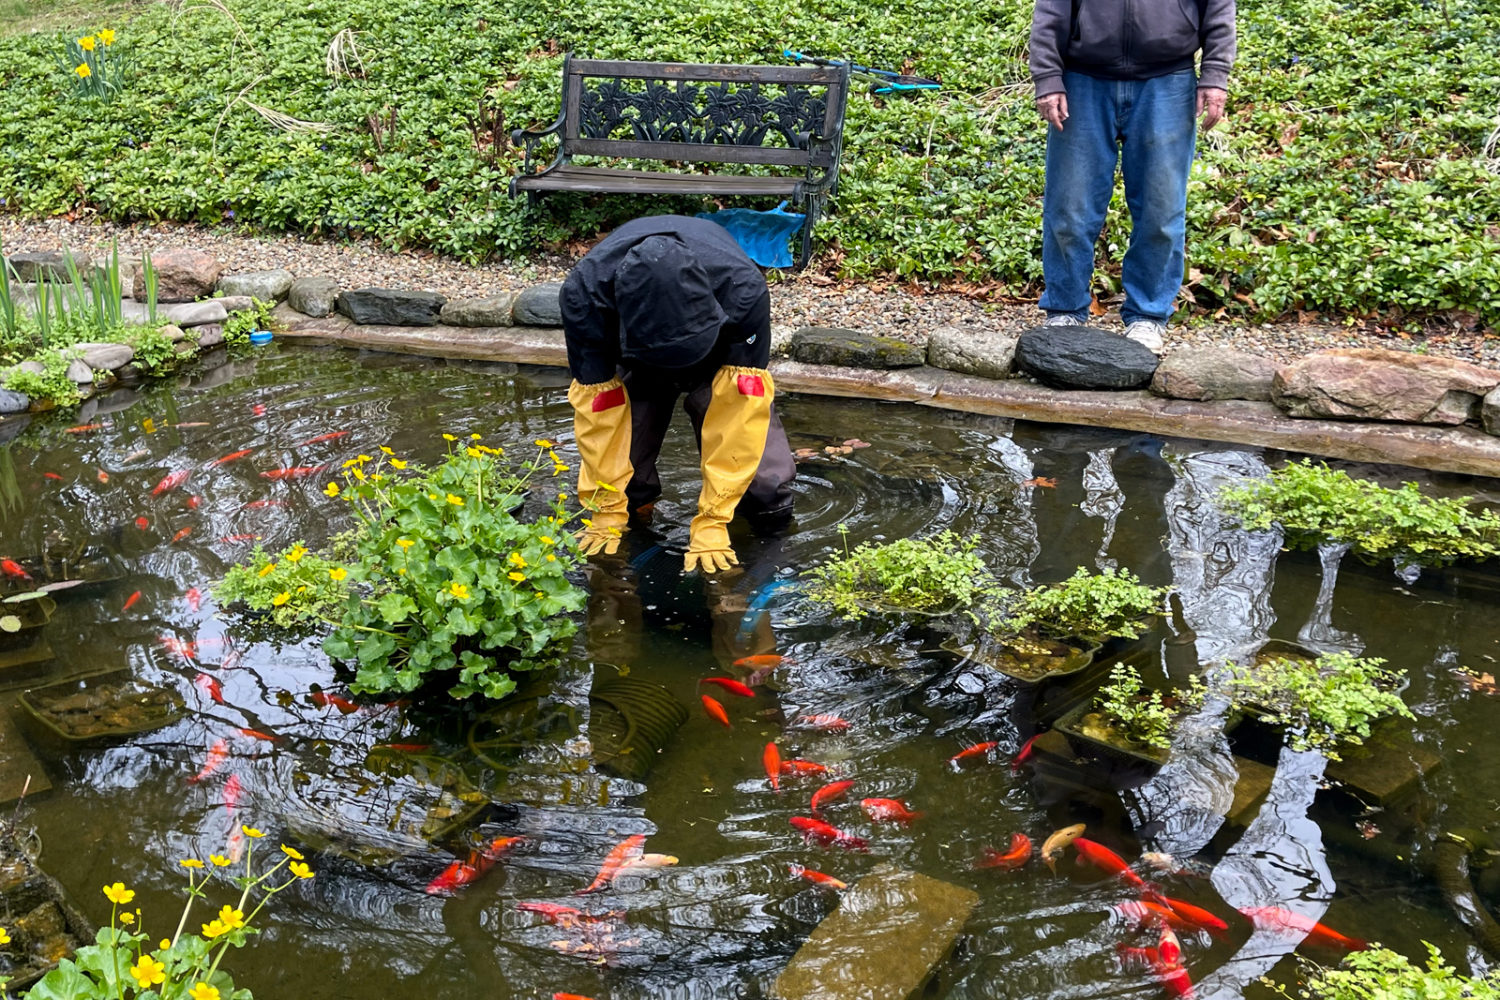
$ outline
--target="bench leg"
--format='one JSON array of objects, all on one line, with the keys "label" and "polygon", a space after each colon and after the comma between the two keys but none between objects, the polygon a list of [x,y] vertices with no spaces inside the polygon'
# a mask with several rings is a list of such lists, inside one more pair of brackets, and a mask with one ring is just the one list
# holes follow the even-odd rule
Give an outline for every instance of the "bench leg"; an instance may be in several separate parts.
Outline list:
[{"label": "bench leg", "polygon": [[812,231],[819,214],[821,206],[821,200],[815,196],[809,198],[805,211],[805,219],[801,233],[800,250],[793,264],[792,272],[800,272],[805,268],[810,258]]}]

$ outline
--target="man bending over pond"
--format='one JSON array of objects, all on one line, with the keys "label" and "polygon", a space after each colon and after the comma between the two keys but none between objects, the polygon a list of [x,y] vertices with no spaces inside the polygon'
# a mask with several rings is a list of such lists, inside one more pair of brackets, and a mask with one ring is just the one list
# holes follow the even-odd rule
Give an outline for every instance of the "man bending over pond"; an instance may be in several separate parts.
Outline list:
[{"label": "man bending over pond", "polygon": [[632,513],[646,513],[662,491],[656,461],[677,399],[681,394],[699,446],[703,482],[683,568],[711,573],[737,565],[727,529],[737,510],[776,519],[790,516],[795,463],[774,406],[774,383],[767,369],[770,353],[770,295],[764,276],[724,228],[711,221],[682,216],[659,216],[634,220],[613,231],[576,264],[562,286],[561,306],[572,384],[569,391],[580,457],[579,500],[596,508],[578,536],[584,555],[615,553]]}]

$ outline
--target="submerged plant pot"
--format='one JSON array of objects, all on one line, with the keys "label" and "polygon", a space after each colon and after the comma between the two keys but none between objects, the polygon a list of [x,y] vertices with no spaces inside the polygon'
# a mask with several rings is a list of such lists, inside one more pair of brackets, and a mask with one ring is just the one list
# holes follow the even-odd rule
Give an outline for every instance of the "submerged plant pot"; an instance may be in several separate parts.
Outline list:
[{"label": "submerged plant pot", "polygon": [[1006,637],[983,637],[973,642],[966,642],[952,636],[940,644],[940,648],[953,655],[988,667],[1024,685],[1032,686],[1077,675],[1090,666],[1101,649],[1101,645],[1076,637],[1051,638],[1028,630],[1020,634]]},{"label": "submerged plant pot", "polygon": [[36,865],[35,858],[40,854],[37,842],[31,841],[12,822],[2,822],[0,828],[0,909],[5,913],[5,926],[11,938],[0,959],[0,975],[7,976],[6,995],[19,995],[56,966],[61,959],[72,957],[81,946],[95,943],[96,930],[74,904],[58,881]]},{"label": "submerged plant pot", "polygon": [[83,557],[34,557],[22,558],[17,561],[31,576],[31,580],[14,580],[0,577],[0,594],[15,593],[33,590],[46,590],[49,597],[61,600],[97,595],[126,576],[125,566],[116,558],[106,554],[91,554]]},{"label": "submerged plant pot", "polygon": [[1091,699],[1061,716],[1053,726],[1066,737],[1073,752],[1079,756],[1102,761],[1153,774],[1168,761],[1169,749],[1150,746],[1129,740],[1108,724],[1104,713],[1098,710]]},{"label": "submerged plant pot", "polygon": [[[1268,713],[1251,705],[1240,705],[1237,712],[1238,722],[1229,730],[1230,750],[1237,756],[1272,766],[1277,764],[1285,740],[1284,727],[1271,721]],[[1277,659],[1316,660],[1319,654],[1311,648],[1290,640],[1271,639],[1264,642],[1248,657],[1251,667]]]},{"label": "submerged plant pot", "polygon": [[145,684],[132,678],[122,669],[106,673],[29,689],[18,697],[19,720],[34,744],[54,749],[77,750],[109,745],[170,724],[185,715],[185,703],[180,693],[173,688]]},{"label": "submerged plant pot", "polygon": [[56,603],[47,595],[38,595],[17,602],[14,598],[0,602],[0,651],[13,650],[29,647],[35,643],[38,630],[47,624],[56,608]]}]

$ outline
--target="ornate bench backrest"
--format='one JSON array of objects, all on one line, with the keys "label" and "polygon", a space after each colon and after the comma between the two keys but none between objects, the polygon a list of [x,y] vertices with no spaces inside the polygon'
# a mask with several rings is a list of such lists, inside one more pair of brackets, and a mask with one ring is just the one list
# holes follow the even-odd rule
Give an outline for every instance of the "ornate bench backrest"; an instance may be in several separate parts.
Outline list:
[{"label": "ornate bench backrest", "polygon": [[783,165],[825,170],[836,165],[849,80],[847,67],[710,65],[574,59],[564,61],[563,154],[645,159]]}]

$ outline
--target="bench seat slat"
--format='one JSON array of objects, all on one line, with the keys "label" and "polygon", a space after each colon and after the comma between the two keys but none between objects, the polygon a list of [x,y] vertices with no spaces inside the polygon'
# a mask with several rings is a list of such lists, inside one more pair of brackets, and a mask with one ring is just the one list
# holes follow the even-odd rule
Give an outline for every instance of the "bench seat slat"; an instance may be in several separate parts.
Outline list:
[{"label": "bench seat slat", "polygon": [[578,191],[608,193],[762,195],[786,197],[794,195],[802,179],[794,177],[770,177],[645,171],[604,168],[581,167],[565,164],[545,174],[516,177],[515,186],[517,191]]},{"label": "bench seat slat", "polygon": [[569,73],[577,76],[699,82],[760,82],[820,85],[840,83],[843,78],[842,69],[834,66],[783,66],[673,63],[572,59],[569,63]]},{"label": "bench seat slat", "polygon": [[832,152],[824,148],[813,150],[768,146],[744,146],[725,143],[699,143],[672,141],[649,141],[577,138],[571,135],[564,138],[565,152],[569,155],[589,155],[624,158],[756,164],[804,167],[811,161],[815,167],[826,168],[832,163]]}]

